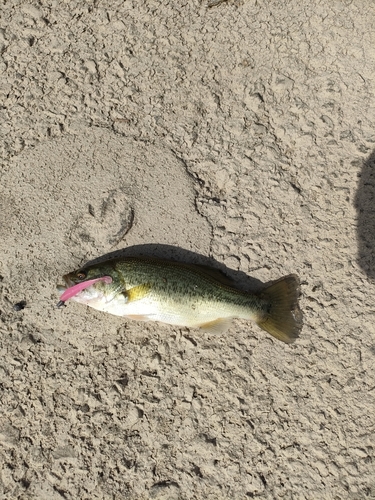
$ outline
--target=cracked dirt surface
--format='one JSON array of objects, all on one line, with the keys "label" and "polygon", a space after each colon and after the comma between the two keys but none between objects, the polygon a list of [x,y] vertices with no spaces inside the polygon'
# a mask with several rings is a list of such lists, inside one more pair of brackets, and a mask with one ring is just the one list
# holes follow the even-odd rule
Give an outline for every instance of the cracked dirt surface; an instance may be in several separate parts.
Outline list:
[{"label": "cracked dirt surface", "polygon": [[[0,427],[1,499],[245,499],[375,499],[374,423],[375,397],[374,357],[375,247],[375,142],[374,129],[375,5],[369,0],[324,2],[320,0],[294,2],[234,0],[220,2],[122,1],[28,1],[1,2],[0,112],[2,151],[0,178],[0,351]],[[64,273],[93,258],[125,248],[193,261],[212,260],[249,288],[292,272],[301,276],[304,325],[300,339],[292,347],[278,343],[251,324],[238,320],[224,336],[155,324],[142,324],[103,314],[73,303],[58,311],[55,287]]]}]

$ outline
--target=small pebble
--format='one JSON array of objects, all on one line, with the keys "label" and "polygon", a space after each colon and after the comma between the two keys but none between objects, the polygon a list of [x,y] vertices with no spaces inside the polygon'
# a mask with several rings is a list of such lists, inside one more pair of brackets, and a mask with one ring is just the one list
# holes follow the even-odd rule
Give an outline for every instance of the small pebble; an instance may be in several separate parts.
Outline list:
[{"label": "small pebble", "polygon": [[24,300],[21,301],[13,305],[13,309],[18,312],[19,311],[23,310],[26,306],[26,301]]}]

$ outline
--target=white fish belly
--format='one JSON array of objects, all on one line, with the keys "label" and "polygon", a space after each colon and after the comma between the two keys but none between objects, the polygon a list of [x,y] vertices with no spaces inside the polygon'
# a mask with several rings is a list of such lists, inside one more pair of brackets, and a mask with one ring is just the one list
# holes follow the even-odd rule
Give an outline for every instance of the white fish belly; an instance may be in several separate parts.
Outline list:
[{"label": "white fish belly", "polygon": [[123,294],[109,295],[105,295],[93,287],[89,287],[70,299],[76,302],[84,304],[97,310],[118,316],[127,317],[136,317],[136,319],[146,321],[158,321],[175,325],[187,326],[186,321],[178,312],[168,311],[164,305],[152,299],[147,297],[137,300],[129,302]]},{"label": "white fish belly", "polygon": [[186,326],[195,326],[199,324],[199,320],[195,318],[190,318],[186,311],[180,311],[175,308],[159,302],[150,298],[145,297],[145,298],[128,303],[127,303],[123,309],[123,316],[133,317],[145,321],[157,321],[173,325]]},{"label": "white fish belly", "polygon": [[105,295],[100,291],[94,287],[89,287],[70,299],[72,300],[81,303],[100,311],[115,315],[143,321],[156,321],[173,325],[189,327],[199,327],[200,325],[212,322],[220,318],[246,317],[246,319],[252,319],[247,310],[245,315],[243,311],[234,312],[232,308],[227,310],[224,305],[206,304],[204,310],[195,308],[186,304],[159,301],[153,297],[147,296],[137,300],[129,301],[124,294]]}]

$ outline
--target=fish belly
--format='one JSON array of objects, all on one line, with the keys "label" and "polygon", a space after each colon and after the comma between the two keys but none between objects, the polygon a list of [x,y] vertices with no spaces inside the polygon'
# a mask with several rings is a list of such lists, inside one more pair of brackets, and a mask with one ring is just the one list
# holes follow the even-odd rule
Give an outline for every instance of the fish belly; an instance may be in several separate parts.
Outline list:
[{"label": "fish belly", "polygon": [[174,302],[165,302],[156,300],[148,297],[143,298],[143,299],[128,303],[124,305],[122,315],[133,319],[147,321],[156,321],[173,325],[182,326],[193,328],[222,319],[227,319],[237,317],[241,317],[251,319],[251,314],[248,310],[234,311],[229,307],[208,302],[203,304]]},{"label": "fish belly", "polygon": [[234,308],[233,305],[219,304],[209,301],[202,303],[198,301],[176,301],[168,299],[164,300],[157,297],[148,295],[138,300],[129,301],[124,294],[108,295],[101,293],[93,287],[91,287],[74,296],[71,300],[84,304],[97,310],[118,316],[125,317],[140,321],[155,321],[173,325],[182,326],[193,328],[222,319],[228,319],[236,317],[248,319],[252,319],[252,314],[247,308]]},{"label": "fish belly", "polygon": [[190,327],[197,326],[201,323],[200,319],[189,307],[183,306],[182,307],[174,304],[164,303],[145,297],[146,298],[125,304],[122,310],[122,315],[134,319],[146,321],[156,321],[169,324]]}]

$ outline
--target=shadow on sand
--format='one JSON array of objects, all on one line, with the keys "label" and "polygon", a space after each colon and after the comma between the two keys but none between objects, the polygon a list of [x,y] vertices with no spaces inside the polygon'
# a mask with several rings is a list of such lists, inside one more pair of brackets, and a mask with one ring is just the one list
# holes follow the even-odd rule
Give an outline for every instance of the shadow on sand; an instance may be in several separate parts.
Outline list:
[{"label": "shadow on sand", "polygon": [[364,162],[360,176],[358,190],[356,195],[355,204],[358,215],[357,227],[358,247],[358,264],[370,279],[375,280],[375,149],[370,156]]}]

